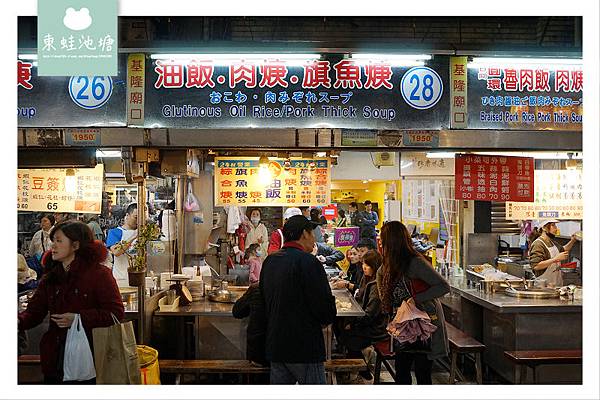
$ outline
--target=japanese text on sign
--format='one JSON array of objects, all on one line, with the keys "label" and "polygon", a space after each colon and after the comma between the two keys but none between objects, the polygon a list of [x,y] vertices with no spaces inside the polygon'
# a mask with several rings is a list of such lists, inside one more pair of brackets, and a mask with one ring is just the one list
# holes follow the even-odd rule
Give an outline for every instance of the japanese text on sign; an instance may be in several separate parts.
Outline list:
[{"label": "japanese text on sign", "polygon": [[73,169],[74,176],[67,176],[67,169],[17,169],[17,210],[26,211],[85,213],[99,214],[101,210],[103,185],[103,164],[99,164],[94,168],[87,168]]},{"label": "japanese text on sign", "polygon": [[217,206],[233,205],[246,206],[313,206],[317,205],[324,206],[330,204],[330,171],[328,159],[296,159],[292,160],[278,159],[271,159],[268,165],[260,166],[257,158],[248,158],[230,157],[230,158],[215,158],[215,202]]},{"label": "japanese text on sign", "polygon": [[579,220],[583,219],[583,183],[581,170],[535,170],[535,202],[508,202],[506,206],[506,218],[510,220],[550,219],[560,219]]},{"label": "japanese text on sign", "polygon": [[534,158],[497,156],[469,155],[456,155],[455,162],[455,193],[456,199],[465,200],[498,201],[534,201]]}]

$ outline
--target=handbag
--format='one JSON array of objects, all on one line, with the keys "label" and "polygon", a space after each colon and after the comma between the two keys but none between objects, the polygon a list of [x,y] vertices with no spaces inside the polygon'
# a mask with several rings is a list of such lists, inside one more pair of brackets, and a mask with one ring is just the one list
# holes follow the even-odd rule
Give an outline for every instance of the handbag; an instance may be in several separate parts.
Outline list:
[{"label": "handbag", "polygon": [[84,381],[92,379],[96,376],[93,357],[87,337],[82,325],[80,315],[76,313],[72,323],[67,333],[64,352],[63,365],[63,381]]},{"label": "handbag", "polygon": [[[398,352],[429,353],[432,349],[431,339],[432,333],[438,328],[431,321],[429,313],[419,309],[414,302],[413,296],[415,292],[412,281],[407,285],[405,279],[401,278],[406,292],[410,294],[410,297],[404,299],[401,305],[396,311],[396,317],[388,323],[387,330],[393,338],[393,351]],[[397,329],[404,323],[403,329]]]},{"label": "handbag", "polygon": [[108,327],[93,328],[93,336],[97,384],[141,384],[140,368],[136,343],[132,321],[122,323],[112,314],[114,324]]}]

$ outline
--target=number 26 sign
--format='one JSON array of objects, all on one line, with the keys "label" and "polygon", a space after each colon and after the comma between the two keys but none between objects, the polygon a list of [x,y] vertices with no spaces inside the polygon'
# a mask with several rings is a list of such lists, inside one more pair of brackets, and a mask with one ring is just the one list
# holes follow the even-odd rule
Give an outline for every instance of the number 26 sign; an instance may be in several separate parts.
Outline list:
[{"label": "number 26 sign", "polygon": [[434,106],[441,99],[443,92],[443,83],[438,73],[428,67],[419,66],[409,69],[402,78],[400,86],[401,93],[404,99],[411,107],[422,110],[428,109]]},{"label": "number 26 sign", "polygon": [[113,90],[113,83],[110,76],[72,76],[69,81],[69,93],[72,100],[79,106],[86,109],[95,109],[104,105],[109,99]]}]

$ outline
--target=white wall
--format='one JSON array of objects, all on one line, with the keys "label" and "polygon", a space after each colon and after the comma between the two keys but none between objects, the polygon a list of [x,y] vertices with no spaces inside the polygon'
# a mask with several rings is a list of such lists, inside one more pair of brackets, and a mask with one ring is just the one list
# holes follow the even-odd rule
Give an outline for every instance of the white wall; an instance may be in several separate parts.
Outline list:
[{"label": "white wall", "polygon": [[332,180],[364,180],[368,179],[379,180],[400,180],[399,165],[399,154],[395,152],[395,166],[389,167],[383,167],[378,168],[374,166],[369,152],[354,152],[342,151],[338,159],[338,166],[332,166]]}]

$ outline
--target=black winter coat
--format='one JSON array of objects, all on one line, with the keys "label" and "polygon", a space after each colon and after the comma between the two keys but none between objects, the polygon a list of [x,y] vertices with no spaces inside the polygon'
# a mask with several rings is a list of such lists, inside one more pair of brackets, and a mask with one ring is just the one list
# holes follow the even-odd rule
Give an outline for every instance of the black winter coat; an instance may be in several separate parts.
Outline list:
[{"label": "black winter coat", "polygon": [[335,299],[331,292],[323,266],[312,254],[305,252],[296,242],[287,242],[282,249],[270,255],[265,259],[261,272],[259,285],[264,298],[267,321],[266,357],[270,362],[300,363],[313,363],[324,362],[326,355],[322,328],[332,323],[336,316]]},{"label": "black winter coat", "polygon": [[247,344],[246,355],[247,359],[264,365],[268,364],[265,358],[266,322],[265,308],[263,299],[258,284],[254,284],[249,287],[242,297],[237,300],[233,307],[232,312],[233,316],[238,319],[249,317],[247,329]]}]

